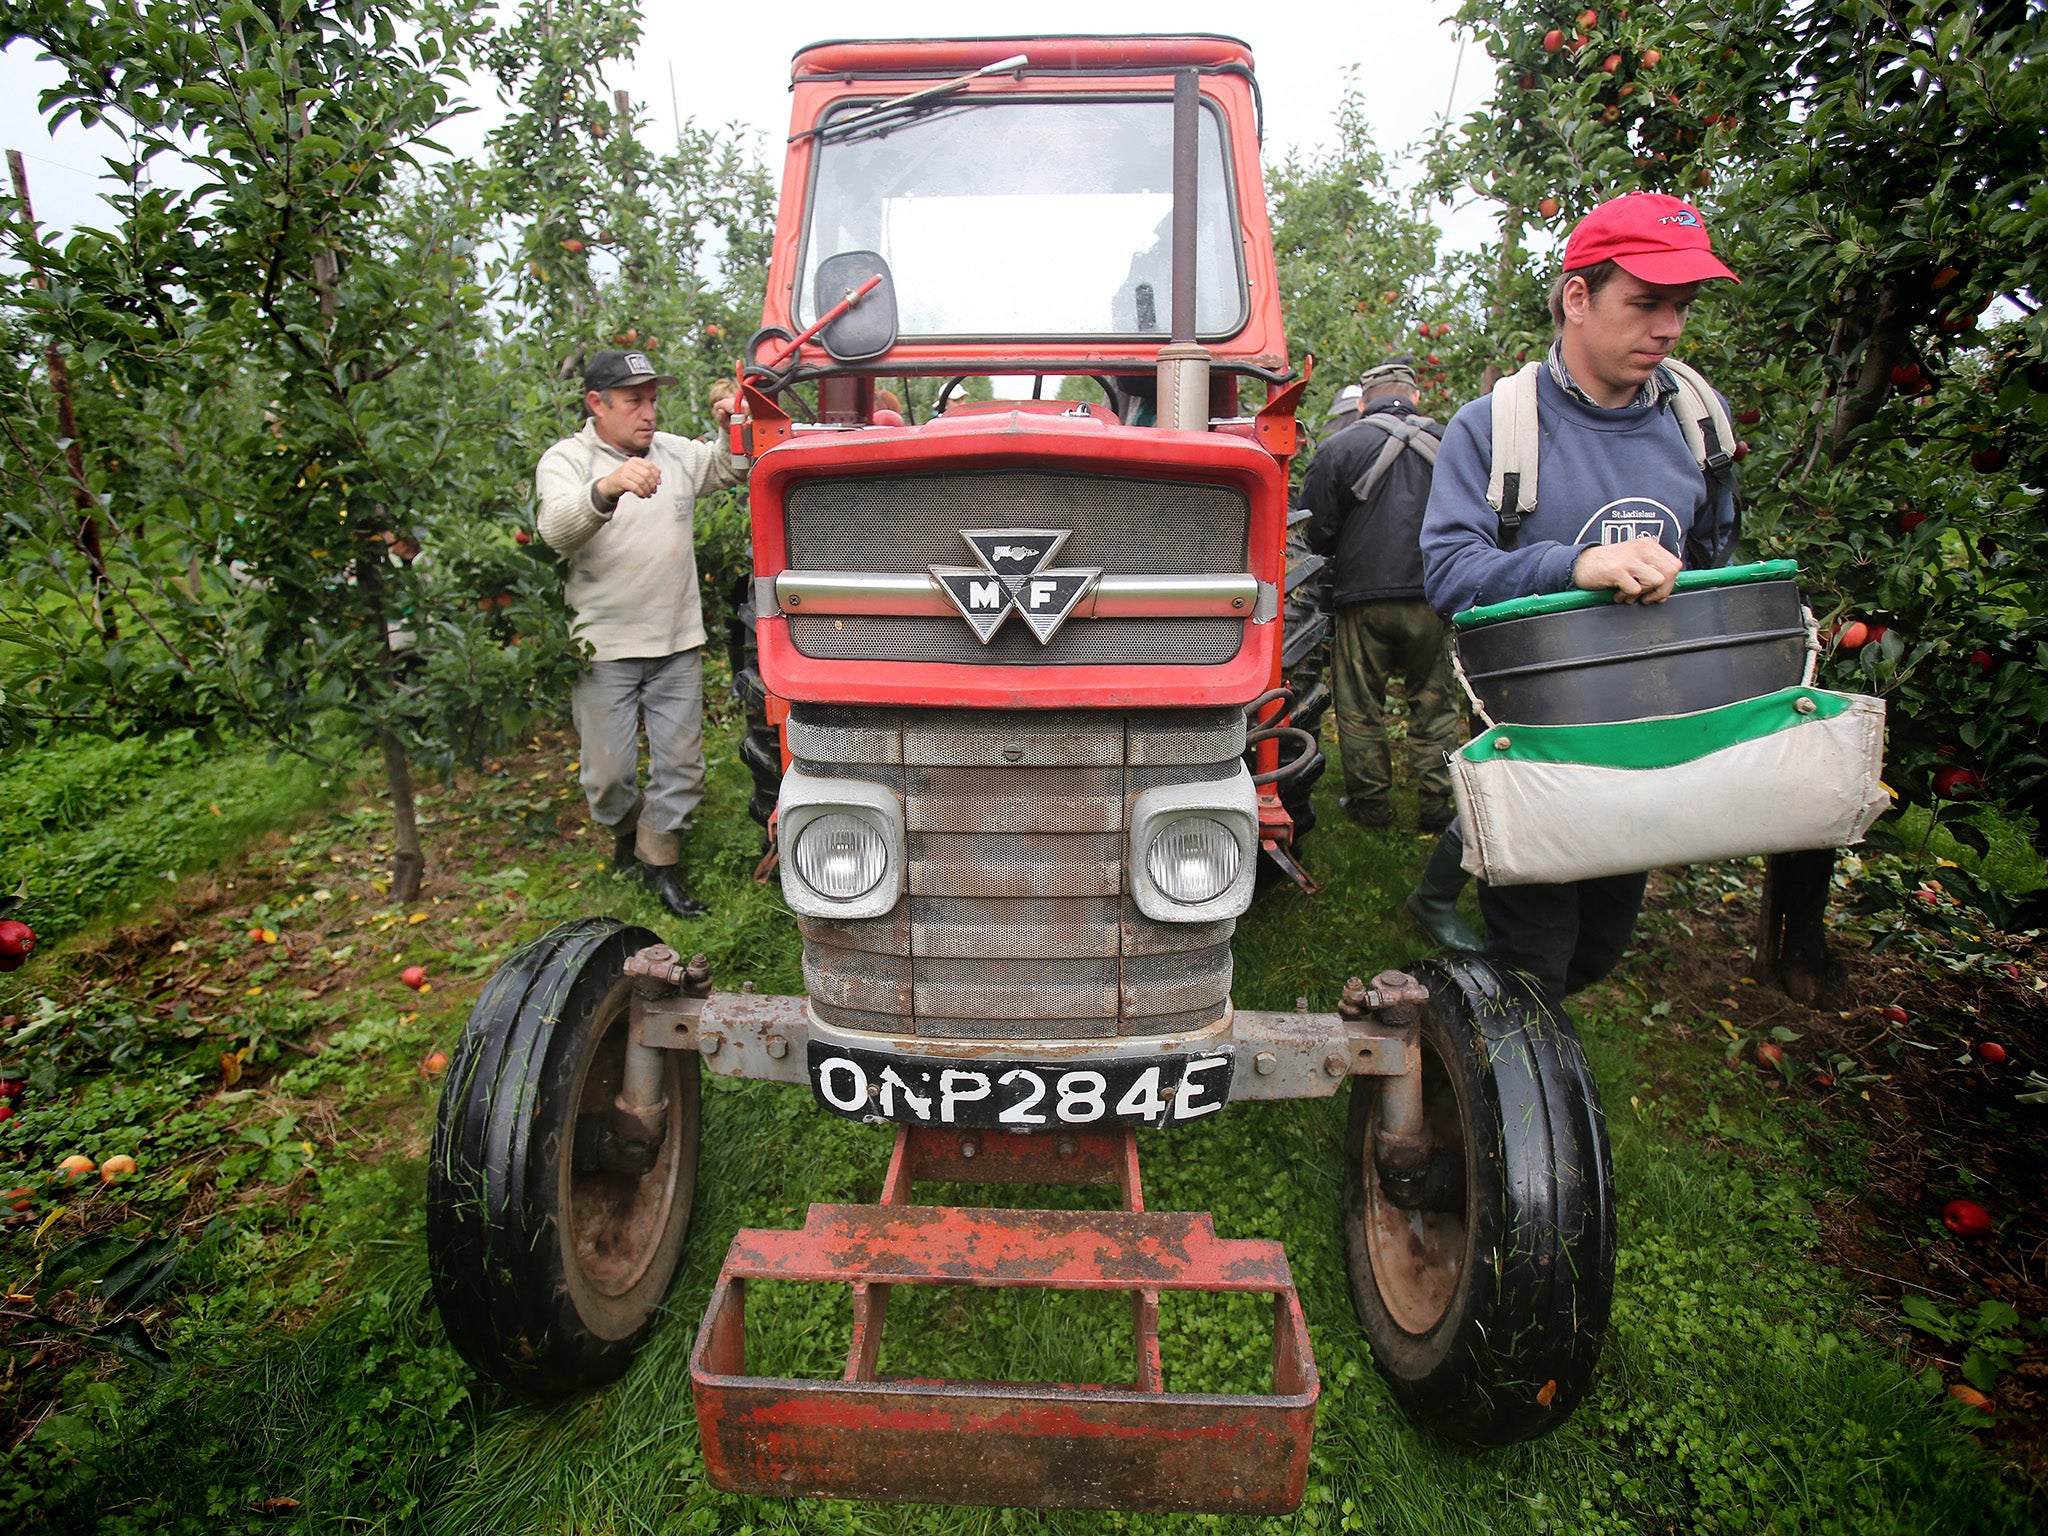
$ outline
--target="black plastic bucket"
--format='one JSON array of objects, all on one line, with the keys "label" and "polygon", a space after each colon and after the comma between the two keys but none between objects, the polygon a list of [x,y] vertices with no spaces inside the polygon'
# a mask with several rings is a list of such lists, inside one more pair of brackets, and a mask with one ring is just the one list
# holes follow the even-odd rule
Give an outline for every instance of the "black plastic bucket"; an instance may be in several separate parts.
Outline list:
[{"label": "black plastic bucket", "polygon": [[1646,605],[1610,602],[1460,627],[1455,644],[1470,687],[1495,721],[1540,725],[1614,722],[1693,712],[1754,698],[1802,683],[1808,642],[1797,585],[1792,579],[1771,579],[1680,589],[1663,603]]}]

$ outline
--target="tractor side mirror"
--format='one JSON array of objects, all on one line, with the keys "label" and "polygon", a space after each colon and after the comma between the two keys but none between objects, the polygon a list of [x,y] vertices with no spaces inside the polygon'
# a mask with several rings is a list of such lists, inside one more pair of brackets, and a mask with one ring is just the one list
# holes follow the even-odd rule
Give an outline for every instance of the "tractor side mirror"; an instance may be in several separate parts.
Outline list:
[{"label": "tractor side mirror", "polygon": [[885,354],[898,340],[898,313],[890,270],[884,258],[871,250],[839,253],[820,262],[815,275],[814,312],[824,316],[878,276],[880,282],[822,328],[818,338],[829,355],[838,362],[861,362]]}]

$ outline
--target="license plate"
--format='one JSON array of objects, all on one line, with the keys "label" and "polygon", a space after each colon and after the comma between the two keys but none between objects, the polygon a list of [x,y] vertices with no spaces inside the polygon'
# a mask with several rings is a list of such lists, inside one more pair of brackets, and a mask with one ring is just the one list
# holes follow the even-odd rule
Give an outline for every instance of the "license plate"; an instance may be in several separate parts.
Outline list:
[{"label": "license plate", "polygon": [[862,1121],[1021,1131],[1053,1127],[1159,1126],[1191,1120],[1214,1112],[1226,1102],[1234,1064],[1233,1054],[1218,1052],[1036,1064],[970,1060],[920,1060],[811,1041],[808,1048],[808,1071],[815,1098],[833,1112]]}]

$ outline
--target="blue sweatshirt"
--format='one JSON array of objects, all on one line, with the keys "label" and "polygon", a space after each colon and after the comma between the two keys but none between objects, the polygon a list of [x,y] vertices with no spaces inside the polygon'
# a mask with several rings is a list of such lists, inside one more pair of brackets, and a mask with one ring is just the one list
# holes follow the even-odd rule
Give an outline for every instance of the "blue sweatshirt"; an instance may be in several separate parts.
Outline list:
[{"label": "blue sweatshirt", "polygon": [[1668,397],[1655,406],[1596,407],[1571,396],[1544,369],[1538,372],[1539,471],[1538,502],[1533,512],[1526,509],[1513,549],[1499,548],[1500,518],[1487,501],[1492,449],[1492,403],[1485,395],[1461,408],[1447,428],[1438,455],[1422,531],[1425,594],[1433,608],[1447,616],[1468,608],[1526,596],[1571,590],[1573,566],[1584,547],[1654,536],[1693,569],[1721,565],[1732,556],[1738,527],[1734,476],[1706,476],[1688,448]]}]

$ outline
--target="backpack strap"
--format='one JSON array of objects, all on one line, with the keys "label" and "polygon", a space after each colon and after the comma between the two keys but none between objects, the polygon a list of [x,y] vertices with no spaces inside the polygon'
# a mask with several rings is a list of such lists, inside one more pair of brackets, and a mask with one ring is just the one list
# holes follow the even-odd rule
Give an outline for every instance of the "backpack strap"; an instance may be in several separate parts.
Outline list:
[{"label": "backpack strap", "polygon": [[1487,498],[1500,520],[1499,547],[1505,549],[1514,547],[1525,512],[1535,510],[1538,487],[1538,445],[1537,378],[1543,364],[1533,360],[1519,370],[1497,380],[1491,395],[1492,423],[1492,461]]},{"label": "backpack strap", "polygon": [[1403,415],[1387,412],[1361,418],[1363,423],[1379,427],[1386,433],[1386,440],[1372,464],[1352,485],[1351,492],[1360,504],[1369,502],[1395,460],[1404,449],[1413,449],[1433,468],[1436,459],[1442,433],[1442,427],[1428,417]]},{"label": "backpack strap", "polygon": [[1732,422],[1718,396],[1696,370],[1674,358],[1666,358],[1664,363],[1679,387],[1674,411],[1688,446],[1704,473],[1723,478],[1733,464],[1732,449],[1736,441]]}]

